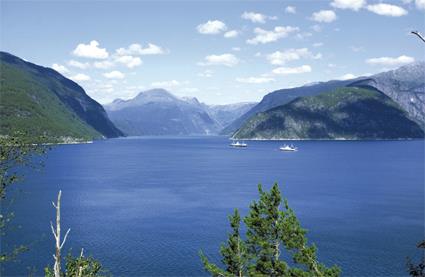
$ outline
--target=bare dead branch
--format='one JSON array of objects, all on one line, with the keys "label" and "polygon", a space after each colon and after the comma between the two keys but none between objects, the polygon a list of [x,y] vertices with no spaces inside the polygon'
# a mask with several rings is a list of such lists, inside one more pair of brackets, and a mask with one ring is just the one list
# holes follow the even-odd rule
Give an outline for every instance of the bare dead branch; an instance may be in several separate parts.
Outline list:
[{"label": "bare dead branch", "polygon": [[423,42],[425,42],[425,38],[417,31],[412,31],[411,33],[415,35],[420,38]]},{"label": "bare dead branch", "polygon": [[52,202],[52,203],[56,210],[56,231],[51,221],[51,229],[55,239],[55,253],[53,256],[55,261],[54,268],[54,276],[57,277],[61,277],[61,250],[65,243],[69,233],[71,229],[68,229],[64,237],[62,243],[61,240],[61,222],[60,224],[61,218],[60,212],[61,200],[61,189],[58,194],[57,203]]},{"label": "bare dead branch", "polygon": [[64,244],[71,229],[69,228],[66,233],[63,239],[63,241],[60,246],[60,248],[61,250]]}]

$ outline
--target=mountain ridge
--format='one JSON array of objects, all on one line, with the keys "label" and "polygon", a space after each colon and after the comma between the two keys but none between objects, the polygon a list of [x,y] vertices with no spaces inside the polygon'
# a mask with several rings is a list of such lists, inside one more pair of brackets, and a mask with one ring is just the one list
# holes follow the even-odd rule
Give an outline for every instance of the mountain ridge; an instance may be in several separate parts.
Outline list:
[{"label": "mountain ridge", "polygon": [[0,51],[1,73],[1,102],[1,116],[0,133],[8,134],[15,130],[22,130],[29,131],[36,135],[40,135],[46,133],[50,136],[57,137],[65,136],[90,138],[115,137],[122,135],[121,131],[117,129],[109,119],[105,111],[101,105],[87,95],[81,86],[52,69],[28,62],[12,54]]},{"label": "mountain ridge", "polygon": [[249,119],[244,125],[233,134],[233,139],[401,139],[424,138],[424,131],[416,122],[409,118],[408,113],[389,97],[380,91],[353,87],[346,87],[312,96],[306,96],[297,98],[288,103],[257,114]]},{"label": "mountain ridge", "polygon": [[298,97],[303,96],[314,95],[349,84],[352,81],[342,80],[344,81],[335,80],[331,80],[326,82],[318,82],[306,86],[306,85],[299,87],[285,89],[281,89],[273,91],[264,96],[262,100],[255,106],[251,108],[248,112],[244,114],[224,129],[221,133],[227,135],[231,134],[241,127],[245,121],[256,114],[284,104]]}]

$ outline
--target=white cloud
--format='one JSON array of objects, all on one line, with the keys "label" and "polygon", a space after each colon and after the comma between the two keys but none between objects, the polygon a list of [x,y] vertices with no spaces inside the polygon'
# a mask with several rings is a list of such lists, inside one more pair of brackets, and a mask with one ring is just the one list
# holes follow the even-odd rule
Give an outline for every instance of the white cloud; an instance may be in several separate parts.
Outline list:
[{"label": "white cloud", "polygon": [[100,49],[99,44],[96,40],[92,40],[89,44],[85,44],[81,43],[76,47],[72,53],[76,56],[81,57],[99,59],[104,59],[108,58],[109,55],[105,48],[101,48]]},{"label": "white cloud", "polygon": [[366,60],[366,63],[372,65],[377,65],[387,67],[396,67],[411,63],[415,61],[413,57],[403,55],[395,58],[391,57],[389,57],[371,58]]},{"label": "white cloud", "polygon": [[354,52],[363,52],[365,50],[364,47],[360,46],[350,46],[350,49]]},{"label": "white cloud", "polygon": [[302,33],[298,33],[296,36],[297,39],[301,39],[301,40],[312,36],[313,34],[309,32],[304,32]]},{"label": "white cloud", "polygon": [[318,43],[314,43],[313,46],[314,47],[319,47],[323,46],[323,43],[321,42],[316,42]]},{"label": "white cloud", "polygon": [[106,69],[110,68],[114,66],[114,63],[110,61],[109,61],[105,60],[107,61],[95,62],[94,61],[93,65],[95,68],[102,69]]},{"label": "white cloud", "polygon": [[312,13],[311,19],[317,22],[328,23],[335,21],[337,18],[337,17],[334,11],[330,10],[321,10],[317,12]]},{"label": "white cloud", "polygon": [[232,31],[229,31],[225,33],[224,32],[224,37],[227,38],[234,38],[238,36],[239,34],[239,32],[235,30],[230,30]]},{"label": "white cloud", "polygon": [[168,81],[160,81],[151,83],[151,87],[169,88],[177,87],[183,85],[183,84],[187,84],[187,82],[180,82],[176,80],[172,80]]},{"label": "white cloud", "polygon": [[96,82],[92,82],[88,89],[93,92],[98,92],[103,93],[105,92],[110,93],[114,91],[114,88],[112,84],[105,83],[101,83],[94,81]]},{"label": "white cloud", "polygon": [[91,79],[90,76],[89,76],[85,74],[80,73],[78,74],[77,74],[69,78],[76,82],[81,81],[87,81]]},{"label": "white cloud", "polygon": [[201,77],[209,78],[213,76],[213,71],[211,70],[205,70],[204,72],[198,73],[198,76]]},{"label": "white cloud", "polygon": [[115,58],[115,61],[119,63],[123,64],[129,68],[132,68],[138,66],[142,64],[142,60],[138,57],[135,57],[127,55],[125,56],[119,56]]},{"label": "white cloud", "polygon": [[358,77],[353,74],[349,73],[348,73],[346,74],[345,74],[337,78],[337,80],[348,80],[353,79]]},{"label": "white cloud", "polygon": [[421,10],[425,10],[425,0],[415,0],[415,4],[417,8]]},{"label": "white cloud", "polygon": [[157,55],[166,53],[166,51],[161,47],[152,43],[148,43],[147,47],[143,47],[143,46],[137,43],[133,43],[127,48],[120,48],[116,50],[117,54],[122,56],[131,55]]},{"label": "white cloud", "polygon": [[282,67],[276,68],[273,70],[272,71],[273,74],[279,75],[298,74],[311,72],[312,70],[311,66],[307,65],[301,65],[303,66],[295,67]]},{"label": "white cloud", "polygon": [[53,65],[52,63],[52,68],[58,72],[62,74],[68,73],[69,71],[65,66],[58,64],[54,63]]},{"label": "white cloud", "polygon": [[248,20],[249,20],[254,23],[259,23],[263,24],[265,23],[267,19],[276,20],[277,18],[278,17],[268,16],[260,13],[250,12],[244,12],[241,16],[241,18]]},{"label": "white cloud", "polygon": [[292,6],[287,6],[285,9],[285,13],[295,14],[296,12],[296,7]]},{"label": "white cloud", "polygon": [[258,43],[264,44],[276,41],[279,39],[286,37],[291,33],[299,31],[299,27],[285,26],[277,26],[272,30],[268,31],[260,28],[255,28],[253,32],[257,35],[255,37],[246,41],[249,44],[255,44],[253,45],[260,44]]},{"label": "white cloud", "polygon": [[268,77],[249,77],[245,78],[236,78],[236,81],[242,83],[256,84],[260,84],[267,83],[275,81],[275,79]]},{"label": "white cloud", "polygon": [[107,72],[109,73],[104,73],[103,76],[109,79],[123,79],[125,76],[122,72],[114,70],[115,71]]},{"label": "white cloud", "polygon": [[230,67],[232,67],[238,64],[239,63],[239,59],[235,56],[232,54],[231,54],[225,53],[227,54],[215,55],[209,55],[204,58],[205,61],[198,64],[201,65],[222,65]]},{"label": "white cloud", "polygon": [[221,21],[217,20],[213,20],[213,21],[210,20],[205,23],[198,25],[197,28],[198,32],[202,34],[218,34],[222,32],[227,30],[227,27],[225,23]]},{"label": "white cloud", "polygon": [[402,0],[402,3],[406,5],[407,5],[413,2],[414,1],[415,3],[416,8],[420,10],[425,10],[425,0],[406,0]]},{"label": "white cloud", "polygon": [[363,7],[365,4],[366,6],[366,1],[364,0],[334,0],[331,2],[331,6],[336,8],[343,9],[350,9],[356,11],[357,11]]},{"label": "white cloud", "polygon": [[74,67],[82,69],[86,69],[91,65],[88,63],[84,63],[73,60],[70,60],[68,63],[68,65]]},{"label": "white cloud", "polygon": [[241,51],[241,48],[239,47],[232,47],[232,50],[235,51]]},{"label": "white cloud", "polygon": [[369,5],[365,8],[370,11],[379,15],[398,17],[403,16],[408,14],[407,10],[401,7],[394,5],[383,3],[377,3],[379,4]]},{"label": "white cloud", "polygon": [[308,58],[319,59],[321,58],[321,54],[314,55],[310,52],[308,48],[301,48],[297,49],[289,49],[282,51],[277,51],[266,56],[267,60],[273,65],[282,65],[290,61],[298,60],[302,58]]},{"label": "white cloud", "polygon": [[186,87],[179,89],[179,92],[190,93],[195,93],[201,91],[198,88],[194,87]]}]

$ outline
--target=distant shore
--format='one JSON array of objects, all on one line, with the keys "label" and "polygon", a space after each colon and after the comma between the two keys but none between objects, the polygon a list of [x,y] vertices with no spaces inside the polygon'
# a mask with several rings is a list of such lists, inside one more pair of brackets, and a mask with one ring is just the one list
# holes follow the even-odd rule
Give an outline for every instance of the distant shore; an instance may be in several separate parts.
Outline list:
[{"label": "distant shore", "polygon": [[230,137],[229,140],[258,141],[396,141],[417,140],[424,140],[425,138],[387,138],[389,139],[381,138],[321,138],[323,139],[317,138],[234,138]]}]

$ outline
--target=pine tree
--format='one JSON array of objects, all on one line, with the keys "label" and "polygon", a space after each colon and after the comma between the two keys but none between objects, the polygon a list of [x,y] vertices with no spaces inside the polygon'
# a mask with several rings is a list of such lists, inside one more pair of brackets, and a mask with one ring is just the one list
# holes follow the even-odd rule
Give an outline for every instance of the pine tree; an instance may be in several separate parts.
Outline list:
[{"label": "pine tree", "polygon": [[263,191],[260,184],[258,188],[260,195],[260,201],[251,203],[249,215],[244,220],[247,227],[247,243],[249,251],[253,257],[254,263],[250,265],[249,270],[250,275],[282,276],[289,268],[285,262],[280,260],[280,251],[282,234],[284,223],[285,214],[279,210],[281,199],[280,192],[276,184],[269,193]]},{"label": "pine tree", "polygon": [[[239,227],[240,216],[237,212],[231,218],[231,225],[233,229],[233,233],[229,237],[226,247],[221,248],[222,261],[226,268],[225,270],[209,262],[204,255],[201,256],[205,269],[214,276],[273,276],[328,277],[339,276],[340,272],[339,268],[335,266],[328,268],[317,261],[316,248],[314,245],[308,246],[306,235],[306,230],[302,228],[293,210],[289,208],[287,200],[283,200],[283,207],[281,207],[282,203],[282,196],[276,183],[269,192],[263,191],[261,185],[258,187],[260,199],[251,204],[248,216],[243,220],[247,227],[246,242],[240,240]],[[240,252],[235,252],[235,238],[238,238],[238,242],[242,245],[244,250],[243,259],[241,260]],[[282,259],[281,251],[286,251],[284,256],[293,258],[289,261]],[[243,264],[242,270],[237,271],[238,267],[234,267],[235,264],[239,265]],[[234,261],[243,261],[243,263],[237,263]],[[232,224],[238,221],[238,224]]]},{"label": "pine tree", "polygon": [[247,275],[245,274],[247,267],[248,258],[246,246],[244,242],[240,236],[240,226],[241,220],[240,215],[237,209],[235,209],[234,214],[229,217],[230,225],[233,231],[228,236],[227,244],[222,244],[220,250],[222,257],[222,263],[226,266],[226,270],[223,270],[217,266],[209,262],[206,256],[201,252],[200,256],[206,270],[214,276],[237,276],[241,277]]}]

